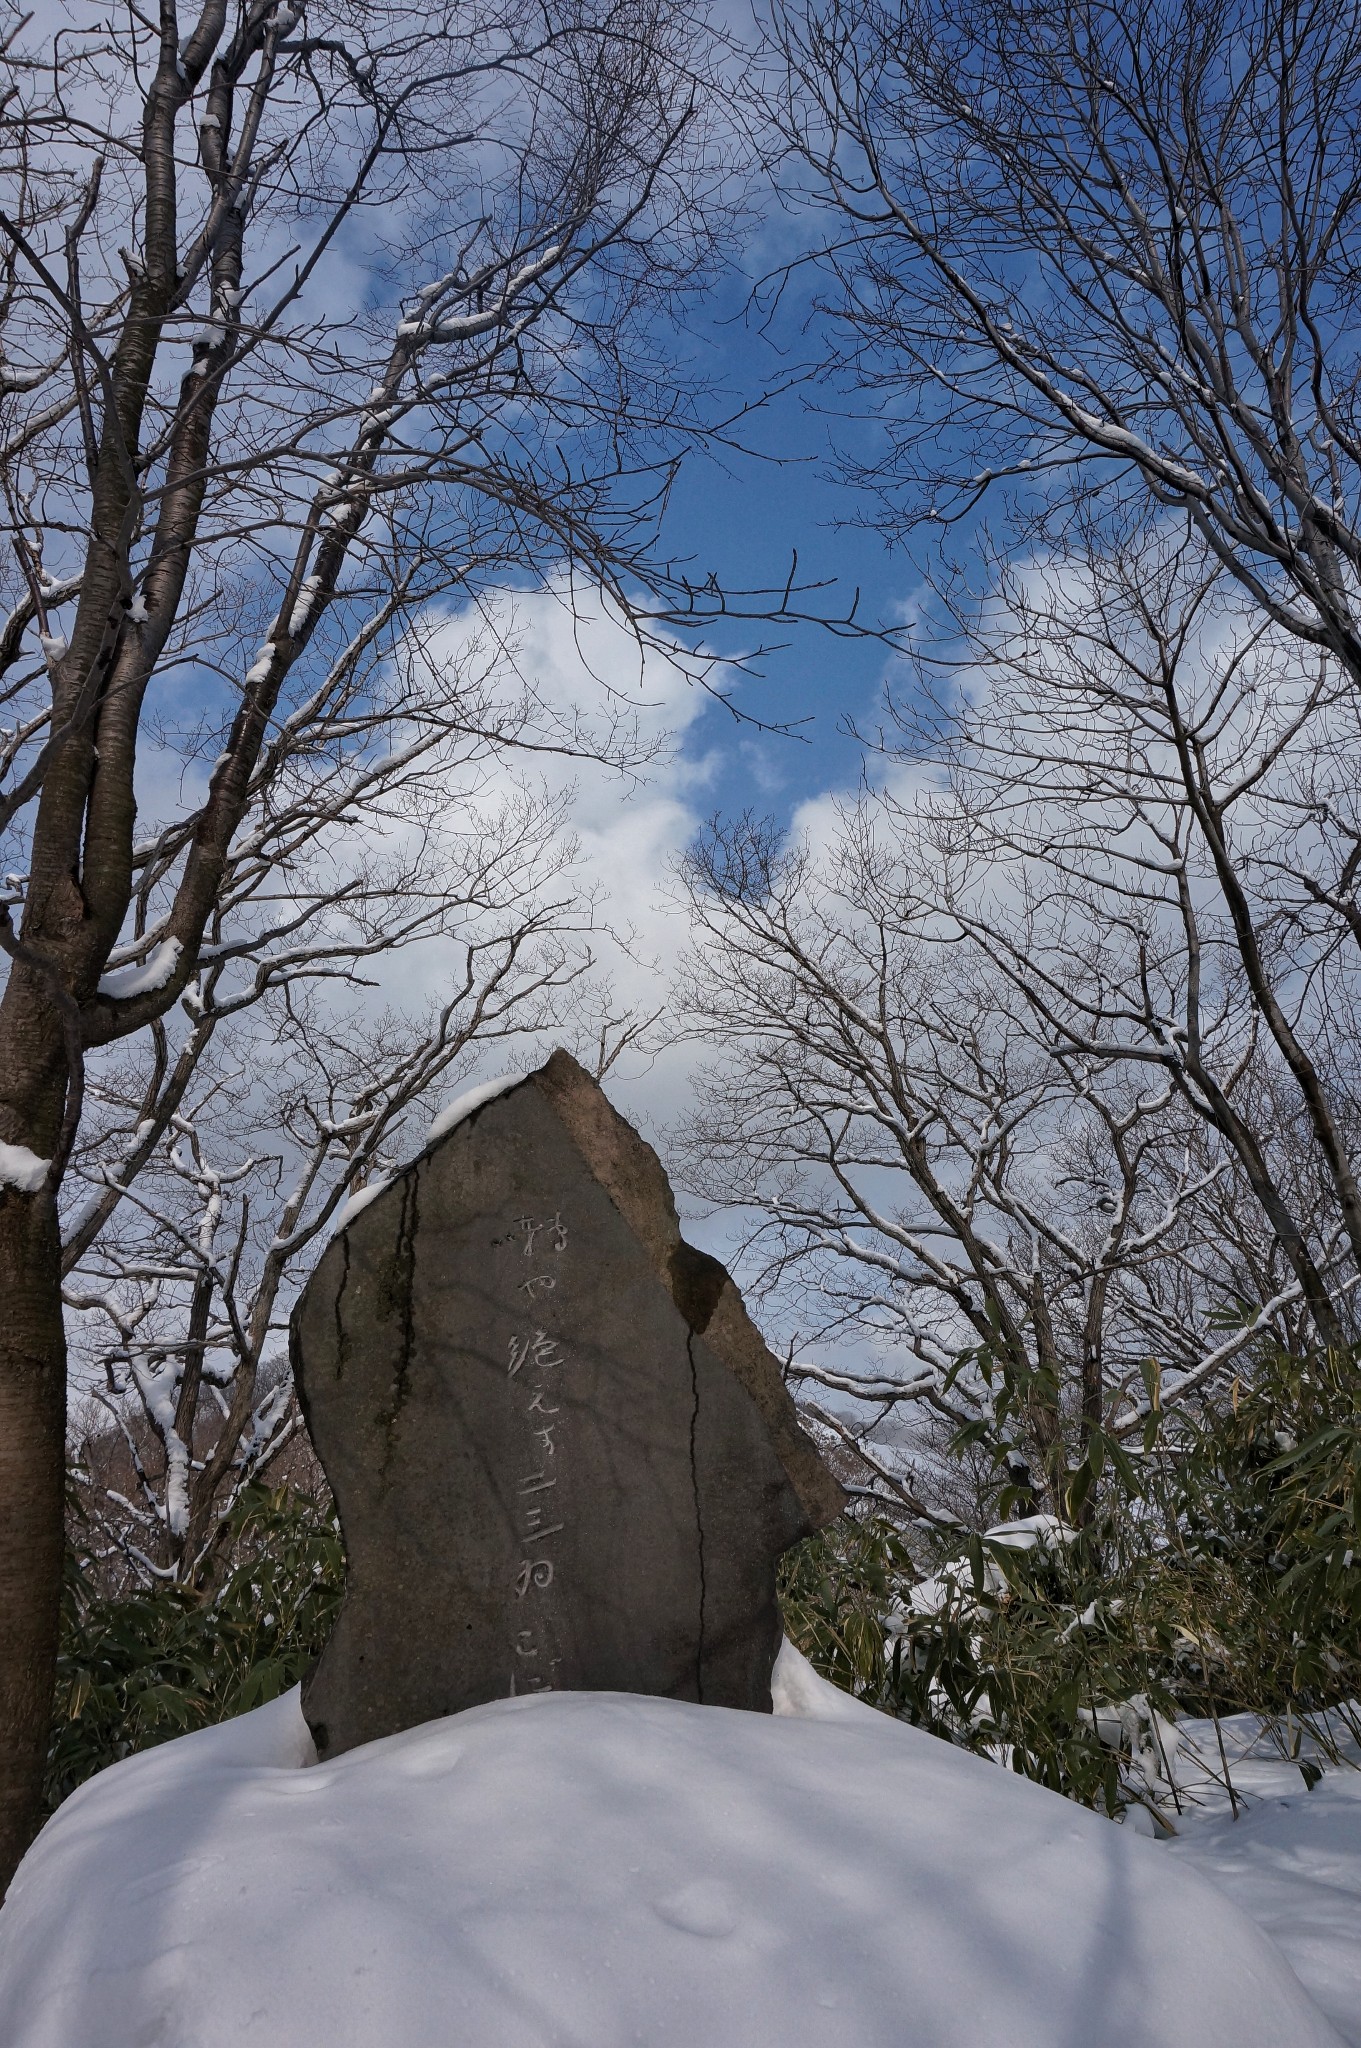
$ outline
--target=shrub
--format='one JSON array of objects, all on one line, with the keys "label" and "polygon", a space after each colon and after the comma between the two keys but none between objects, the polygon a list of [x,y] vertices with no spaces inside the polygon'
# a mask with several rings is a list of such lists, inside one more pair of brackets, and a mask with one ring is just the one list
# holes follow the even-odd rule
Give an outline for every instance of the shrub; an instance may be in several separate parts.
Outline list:
[{"label": "shrub", "polygon": [[1265,1359],[1252,1385],[1195,1417],[1153,1415],[1140,1452],[1098,1438],[1073,1490],[1095,1506],[1082,1528],[1040,1515],[971,1536],[940,1553],[925,1576],[903,1532],[884,1519],[845,1520],[790,1554],[781,1573],[787,1632],[823,1674],[876,1706],[995,1759],[1085,1804],[1114,1813],[1135,1802],[1158,1816],[1175,1793],[1171,1760],[1177,1718],[1248,1710],[1261,1716],[1309,1779],[1318,1767],[1302,1754],[1301,1736],[1335,1758],[1338,1719],[1361,1736],[1354,1700],[1361,1691],[1361,1374],[1352,1356]]},{"label": "shrub", "polygon": [[291,1489],[256,1486],[243,1495],[228,1523],[225,1565],[216,1584],[199,1591],[167,1583],[123,1597],[102,1592],[79,1545],[69,1546],[55,1710],[47,1778],[49,1811],[97,1769],[176,1735],[216,1722],[273,1699],[301,1678],[327,1639],[343,1589],[343,1557],[337,1525],[328,1504]]}]

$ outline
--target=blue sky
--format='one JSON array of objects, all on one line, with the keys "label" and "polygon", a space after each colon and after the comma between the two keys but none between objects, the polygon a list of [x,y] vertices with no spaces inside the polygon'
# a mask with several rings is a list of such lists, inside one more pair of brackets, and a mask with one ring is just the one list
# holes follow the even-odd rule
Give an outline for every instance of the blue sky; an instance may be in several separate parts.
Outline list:
[{"label": "blue sky", "polygon": [[[919,578],[912,561],[854,522],[860,500],[832,475],[837,449],[865,441],[866,427],[844,416],[845,402],[817,378],[775,398],[741,428],[750,456],[723,445],[689,459],[669,507],[664,536],[666,550],[729,588],[781,588],[796,549],[800,578],[829,579],[830,587],[803,600],[810,609],[842,615],[860,589],[858,617],[863,623],[896,623]],[[718,707],[710,708],[690,730],[687,751],[717,750],[722,762],[711,786],[715,806],[729,812],[751,807],[787,817],[802,800],[856,780],[861,749],[840,730],[847,716],[861,717],[873,706],[893,653],[873,638],[842,638],[816,625],[767,630],[784,643],[763,659],[760,676],[743,682],[737,699],[755,718],[798,727],[799,737],[785,738],[739,727]],[[696,369],[710,376],[714,393],[758,395],[818,355],[819,336],[802,325],[810,278],[790,296],[777,338],[768,338],[745,309],[752,279],[759,277],[770,239],[758,233],[748,252],[746,270],[691,314]],[[738,646],[744,636],[733,628],[727,642],[715,635],[719,648]],[[804,216],[810,240],[820,224]]]},{"label": "blue sky", "polygon": [[[578,761],[545,772],[556,787],[572,789],[571,818],[581,844],[583,877],[606,893],[606,917],[628,936],[623,947],[601,946],[619,1001],[644,1014],[671,1010],[671,973],[691,934],[673,879],[684,848],[709,816],[754,811],[794,826],[826,826],[826,798],[855,789],[863,749],[844,729],[848,718],[871,724],[893,650],[875,638],[846,638],[809,623],[795,628],[732,627],[708,637],[708,645],[729,653],[769,637],[782,642],[763,659],[759,676],[736,678],[737,699],[755,718],[798,728],[789,738],[741,724],[659,663],[649,663],[643,686],[646,730],[670,729],[674,752],[641,785]],[[808,605],[842,616],[859,587],[859,618],[896,625],[919,586],[919,566],[854,520],[861,501],[832,475],[838,449],[865,445],[872,428],[847,417],[848,401],[814,376],[776,399],[743,424],[751,455],[724,445],[690,455],[668,507],[662,551],[701,581],[711,571],[726,589],[782,588],[795,549],[801,577],[828,582]],[[808,213],[757,223],[741,274],[731,274],[708,303],[691,307],[685,350],[692,379],[705,385],[716,415],[788,378],[798,358],[815,363],[821,338],[804,320],[812,279],[806,272],[785,301],[780,334],[773,343],[746,312],[751,286],[773,260],[811,242],[822,223]],[[522,664],[552,702],[593,701],[600,681],[626,695],[638,693],[636,652],[620,629],[586,617],[574,626],[563,607],[522,592],[514,599]],[[689,1105],[704,1052],[693,1040],[672,1046],[654,1063],[628,1057],[610,1074],[610,1094],[660,1143]],[[730,1220],[693,1215],[689,1226],[704,1243],[725,1251]]]}]

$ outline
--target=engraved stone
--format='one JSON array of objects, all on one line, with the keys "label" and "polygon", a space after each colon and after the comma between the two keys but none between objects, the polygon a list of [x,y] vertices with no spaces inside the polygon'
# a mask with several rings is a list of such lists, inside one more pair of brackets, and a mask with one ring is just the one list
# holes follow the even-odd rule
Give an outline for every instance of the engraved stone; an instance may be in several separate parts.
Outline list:
[{"label": "engraved stone", "polygon": [[304,1709],[323,1756],[493,1698],[550,1688],[620,1690],[765,1711],[780,1634],[774,1570],[780,1552],[839,1513],[842,1492],[800,1426],[780,1373],[722,1264],[683,1241],[661,1162],[578,1065],[561,1050],[536,1072],[470,1112],[359,1212],[329,1246],[294,1311],[293,1367],[312,1437],[336,1498],[347,1554],[347,1592],[335,1630],[304,1693]]}]

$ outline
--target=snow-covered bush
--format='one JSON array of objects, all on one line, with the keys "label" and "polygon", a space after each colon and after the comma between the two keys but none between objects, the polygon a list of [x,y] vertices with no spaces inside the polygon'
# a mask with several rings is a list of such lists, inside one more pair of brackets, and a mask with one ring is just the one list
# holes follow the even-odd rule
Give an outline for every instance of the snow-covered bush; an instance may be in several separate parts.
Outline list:
[{"label": "snow-covered bush", "polygon": [[49,1809],[102,1767],[180,1734],[218,1722],[274,1699],[298,1682],[327,1639],[343,1589],[343,1551],[329,1502],[282,1486],[272,1491],[257,1483],[244,1494],[229,1519],[214,1583],[198,1591],[166,1579],[121,1597],[110,1595],[78,1541],[69,1545],[57,1692],[46,1786]]},{"label": "snow-covered bush", "polygon": [[1096,1509],[1081,1528],[1033,1514],[923,1550],[923,1537],[882,1518],[845,1522],[802,1547],[787,1563],[783,1587],[787,1631],[822,1673],[869,1702],[1110,1814],[1136,1804],[1164,1819],[1177,1807],[1176,1720],[1186,1714],[1217,1718],[1244,1710],[1261,1716],[1307,1777],[1317,1769],[1300,1745],[1336,1756],[1338,1726],[1361,1732],[1355,1702],[1361,1694],[1361,1378],[1354,1355],[1275,1356],[1218,1411],[1150,1424],[1142,1454],[1098,1458],[1089,1499]]},{"label": "snow-covered bush", "polygon": [[1361,1694],[1361,1356],[1352,1352],[1299,1357],[1276,1353],[1263,1362],[1250,1388],[1237,1389],[1221,1412],[1200,1419],[1185,1455],[1170,1461],[1171,1516],[1183,1533],[1190,1575],[1206,1588],[1217,1641],[1207,1642],[1201,1666],[1207,1690],[1227,1692],[1234,1703],[1316,1723],[1324,1710]]}]

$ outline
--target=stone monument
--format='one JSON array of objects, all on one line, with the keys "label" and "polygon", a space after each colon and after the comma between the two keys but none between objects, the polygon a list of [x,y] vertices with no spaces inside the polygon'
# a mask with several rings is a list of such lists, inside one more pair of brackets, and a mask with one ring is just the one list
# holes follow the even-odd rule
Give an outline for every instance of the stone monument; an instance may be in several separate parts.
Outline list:
[{"label": "stone monument", "polygon": [[780,1373],[722,1264],[684,1242],[660,1160],[564,1051],[538,1070],[470,1111],[340,1229],[315,1271],[292,1317],[293,1368],[311,1435],[335,1495],[347,1554],[347,1590],[336,1628],[304,1693],[304,1708],[322,1756],[487,1700],[551,1688],[624,1690],[767,1712],[780,1628],[774,1588],[777,1556],[840,1512],[842,1492],[798,1422]]}]

